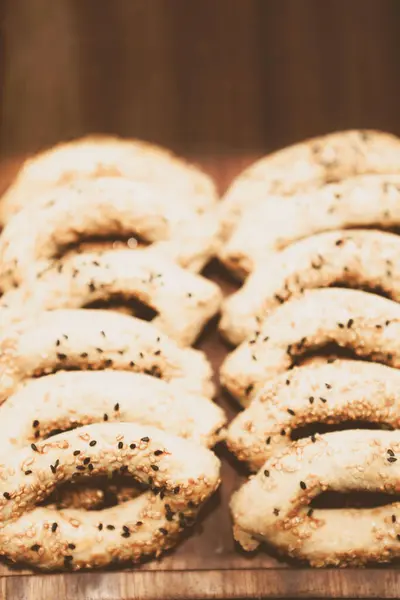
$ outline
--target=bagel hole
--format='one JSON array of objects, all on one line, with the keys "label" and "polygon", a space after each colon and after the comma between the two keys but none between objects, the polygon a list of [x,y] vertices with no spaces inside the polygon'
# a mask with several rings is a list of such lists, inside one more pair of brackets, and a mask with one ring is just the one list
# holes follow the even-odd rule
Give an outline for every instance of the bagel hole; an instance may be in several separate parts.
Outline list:
[{"label": "bagel hole", "polygon": [[107,300],[98,300],[94,302],[86,304],[83,308],[92,309],[107,309],[125,313],[149,322],[153,320],[158,314],[153,308],[136,298],[128,298],[122,295],[116,295]]},{"label": "bagel hole", "polygon": [[108,234],[104,235],[84,236],[79,242],[66,244],[60,246],[58,252],[53,255],[54,260],[58,260],[69,254],[81,254],[85,252],[100,252],[113,249],[131,249],[131,250],[143,248],[148,246],[151,244],[135,232],[127,235],[119,235],[115,237]]},{"label": "bagel hole", "polygon": [[396,495],[379,492],[357,491],[347,492],[325,491],[313,499],[308,507],[315,509],[331,509],[356,508],[375,508],[392,504],[400,501],[400,495]]},{"label": "bagel hole", "polygon": [[368,430],[387,430],[392,431],[393,427],[383,423],[376,423],[368,421],[358,420],[348,420],[340,422],[327,424],[329,423],[316,422],[305,425],[292,430],[291,435],[291,439],[294,441],[304,438],[310,437],[316,434],[323,434],[335,431],[339,431],[359,429]]},{"label": "bagel hole", "polygon": [[79,480],[71,482],[67,482],[60,485],[39,505],[44,506],[55,505],[57,509],[74,508],[78,508],[92,511],[101,510],[112,507],[140,496],[149,487],[145,485],[128,478],[117,475],[109,478],[105,477],[88,477],[82,476]]}]

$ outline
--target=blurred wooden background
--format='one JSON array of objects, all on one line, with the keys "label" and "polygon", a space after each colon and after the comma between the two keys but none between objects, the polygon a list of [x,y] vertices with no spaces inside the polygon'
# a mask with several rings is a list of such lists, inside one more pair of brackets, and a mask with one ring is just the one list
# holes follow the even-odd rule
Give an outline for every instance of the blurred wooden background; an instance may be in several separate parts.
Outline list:
[{"label": "blurred wooden background", "polygon": [[351,127],[376,127],[400,133],[399,103],[400,89],[400,0],[0,0],[1,38],[0,151],[3,157],[33,150],[56,141],[93,131],[103,131],[140,137],[167,145],[186,154],[259,152],[330,130]]}]

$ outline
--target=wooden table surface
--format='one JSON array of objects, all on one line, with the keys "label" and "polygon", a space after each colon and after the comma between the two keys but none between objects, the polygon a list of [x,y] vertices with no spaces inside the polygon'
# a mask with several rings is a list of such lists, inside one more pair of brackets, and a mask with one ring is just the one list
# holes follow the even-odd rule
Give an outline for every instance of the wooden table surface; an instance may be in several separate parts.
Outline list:
[{"label": "wooden table surface", "polygon": [[[0,564],[0,600],[39,600],[47,598],[65,600],[129,600],[225,598],[297,597],[308,598],[400,598],[400,570],[393,568],[333,570],[313,570],[286,563],[266,551],[249,556],[239,550],[233,542],[228,504],[232,491],[237,488],[244,473],[222,446],[216,450],[223,461],[222,486],[206,508],[200,522],[178,548],[160,560],[147,563],[131,570],[70,574],[43,575],[25,570],[11,570]],[[197,162],[217,180],[221,193],[226,188],[230,180],[246,165],[255,160],[255,155],[226,156],[197,158]],[[221,340],[213,322],[197,344],[207,353],[216,370],[229,350]],[[214,263],[206,271],[209,276],[220,283],[226,293],[232,292],[237,285]],[[0,180],[5,184],[17,169],[18,163],[13,161],[0,165]],[[238,411],[234,402],[219,390],[217,401],[233,416]]]}]

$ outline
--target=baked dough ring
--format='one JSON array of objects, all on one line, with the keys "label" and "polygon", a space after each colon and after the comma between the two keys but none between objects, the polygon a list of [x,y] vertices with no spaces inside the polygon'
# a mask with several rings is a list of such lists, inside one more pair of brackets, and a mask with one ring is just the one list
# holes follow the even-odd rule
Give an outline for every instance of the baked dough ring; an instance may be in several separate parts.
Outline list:
[{"label": "baked dough ring", "polygon": [[133,422],[139,424],[153,426],[183,438],[189,438],[198,443],[210,447],[218,441],[218,435],[226,420],[223,410],[208,398],[183,391],[172,384],[141,373],[105,370],[103,371],[78,371],[70,372],[60,371],[52,375],[28,381],[0,407],[0,421],[2,425],[3,434],[0,440],[0,453],[9,452],[51,435],[54,430],[68,430],[75,427],[104,421]]},{"label": "baked dough ring", "polygon": [[168,190],[151,188],[146,184],[118,178],[100,178],[92,181],[77,181],[65,187],[52,190],[16,215],[5,227],[0,238],[0,290],[4,292],[15,286],[28,281],[51,266],[52,262],[69,247],[93,237],[137,236],[168,257],[193,270],[200,270],[219,247],[219,226],[215,212],[209,210],[199,216],[191,205],[176,193],[168,193]]},{"label": "baked dough ring", "polygon": [[[109,136],[89,136],[69,142],[60,144],[34,156],[24,162],[15,180],[0,201],[0,223],[4,224],[14,213],[33,201],[44,192],[57,186],[67,184],[77,179],[90,179],[102,177],[123,177],[172,190],[185,195],[186,202],[199,207],[212,205],[216,200],[217,196],[214,184],[207,175],[183,160],[178,158],[166,149],[143,142]],[[201,204],[197,204],[200,196],[204,198]]]},{"label": "baked dough ring", "polygon": [[398,175],[372,175],[349,179],[340,183],[328,185],[321,189],[304,194],[294,195],[286,200],[279,197],[273,197],[246,210],[233,234],[220,251],[219,256],[223,263],[236,275],[241,279],[245,277],[274,253],[285,248],[292,243],[317,233],[333,230],[364,227],[373,227],[384,229],[400,227],[400,174]]},{"label": "baked dough ring", "polygon": [[358,290],[329,288],[307,291],[303,296],[288,301],[275,310],[261,325],[256,337],[238,346],[225,360],[221,368],[221,381],[227,388],[245,407],[262,385],[276,375],[291,368],[306,353],[320,349],[333,342],[340,347],[351,349],[359,358],[365,358],[400,368],[400,305],[390,300]]},{"label": "baked dough ring", "polygon": [[[0,509],[0,552],[15,561],[25,562],[44,569],[56,569],[64,567],[75,570],[83,568],[104,566],[115,561],[137,561],[143,556],[160,553],[175,544],[183,528],[219,485],[219,461],[211,451],[192,442],[171,435],[154,428],[126,423],[100,423],[70,431],[2,457],[0,485],[1,504]],[[79,473],[91,476],[111,475],[117,472],[150,486],[152,490],[131,501],[101,511],[89,512],[73,509],[61,511],[34,505],[46,499],[59,483],[69,481]],[[27,465],[31,472],[26,476]]]},{"label": "baked dough ring", "polygon": [[14,324],[8,328],[4,329],[0,338],[0,403],[17,390],[18,385],[27,379],[66,369],[97,370],[108,368],[143,372],[170,381],[187,391],[211,396],[213,392],[212,373],[210,365],[202,352],[189,348],[182,349],[150,323],[112,311],[98,310],[71,310],[43,312],[32,318]]},{"label": "baked dough ring", "polygon": [[271,195],[288,196],[302,192],[307,192],[331,182],[337,181],[357,175],[394,173],[399,172],[400,158],[400,139],[391,134],[370,130],[348,130],[310,139],[288,147],[262,158],[249,167],[235,179],[226,194],[222,206],[225,233],[229,233],[245,211],[252,205],[263,202]]},{"label": "baked dough ring", "polygon": [[257,329],[257,324],[261,321],[273,310],[293,296],[302,293],[305,289],[326,287],[341,284],[351,287],[377,289],[396,301],[400,301],[400,237],[393,234],[370,230],[348,230],[318,234],[293,244],[266,260],[256,268],[246,281],[241,289],[226,299],[224,303],[220,328],[226,338],[234,344],[239,344]]},{"label": "baked dough ring", "polygon": [[114,298],[137,299],[157,311],[159,315],[152,321],[159,329],[183,345],[189,345],[194,342],[208,320],[218,312],[222,295],[217,285],[206,279],[190,272],[146,249],[133,252],[129,250],[113,250],[102,253],[89,253],[72,255],[44,272],[34,284],[28,283],[6,293],[0,300],[0,310],[4,316],[2,322],[19,319],[25,312],[32,316],[43,310],[50,310],[62,308],[79,308],[100,300],[106,301]]},{"label": "baked dough ring", "polygon": [[269,457],[291,445],[291,434],[295,429],[314,423],[322,423],[333,424],[345,421],[363,421],[385,425],[392,429],[400,429],[400,371],[381,364],[349,360],[338,360],[331,364],[298,367],[289,372],[278,375],[270,383],[263,387],[248,408],[242,412],[230,423],[226,436],[226,442],[229,449],[240,460],[246,461],[254,471],[258,471]]},{"label": "baked dough ring", "polygon": [[351,565],[362,565],[371,561],[386,562],[400,555],[400,521],[399,517],[400,503],[394,503],[376,508],[322,510],[309,508],[310,501],[325,490],[344,492],[356,491],[379,492],[398,494],[400,477],[400,432],[352,430],[331,433],[296,442],[279,456],[267,461],[257,475],[249,480],[233,497],[231,503],[235,537],[245,549],[250,550],[258,546],[260,541],[268,541],[280,551],[293,557],[307,560],[314,566],[320,567],[328,565],[342,566]]}]

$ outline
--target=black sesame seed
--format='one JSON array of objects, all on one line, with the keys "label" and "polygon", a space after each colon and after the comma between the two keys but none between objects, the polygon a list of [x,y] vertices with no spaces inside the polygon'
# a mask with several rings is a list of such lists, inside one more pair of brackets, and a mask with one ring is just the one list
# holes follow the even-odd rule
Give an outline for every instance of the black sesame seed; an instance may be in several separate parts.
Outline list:
[{"label": "black sesame seed", "polygon": [[54,533],[57,530],[58,524],[57,522],[54,522],[51,527],[51,531]]},{"label": "black sesame seed", "polygon": [[31,550],[35,551],[36,553],[40,548],[41,546],[39,544],[35,544],[31,546]]},{"label": "black sesame seed", "polygon": [[132,361],[130,361],[129,365],[130,367],[134,367],[135,365],[136,364]]},{"label": "black sesame seed", "polygon": [[305,490],[307,487],[304,481],[300,481],[300,485],[301,489]]},{"label": "black sesame seed", "polygon": [[287,409],[287,411],[290,415],[295,416],[295,411],[294,411],[291,409]]},{"label": "black sesame seed", "polygon": [[266,444],[269,445],[271,442],[271,436],[269,436],[266,440]]},{"label": "black sesame seed", "polygon": [[316,441],[316,437],[314,433],[311,437],[312,444],[313,443],[317,442]]},{"label": "black sesame seed", "polygon": [[97,443],[97,441],[93,440],[91,441],[90,441],[89,445],[92,447],[96,445]]},{"label": "black sesame seed", "polygon": [[157,456],[159,456],[163,454],[163,451],[161,450],[156,450],[155,452],[154,450],[154,455]]},{"label": "black sesame seed", "polygon": [[65,360],[67,359],[67,355],[63,353],[57,353],[57,358],[61,361]]},{"label": "black sesame seed", "polygon": [[398,535],[396,536],[398,541],[400,541],[400,534],[396,534]]},{"label": "black sesame seed", "polygon": [[56,472],[56,467],[54,465],[50,465],[50,468],[53,474],[57,473]]},{"label": "black sesame seed", "polygon": [[264,469],[264,474],[267,478],[268,477],[270,476],[270,471],[266,469],[265,471]]},{"label": "black sesame seed", "polygon": [[347,328],[351,328],[354,322],[355,321],[351,318],[350,318],[347,323]]},{"label": "black sesame seed", "polygon": [[69,543],[68,546],[68,548],[73,550],[74,549],[76,548],[76,545],[72,543]]},{"label": "black sesame seed", "polygon": [[328,402],[326,401],[328,400],[322,397],[318,398],[324,403]]},{"label": "black sesame seed", "polygon": [[89,464],[91,459],[89,458],[91,457],[86,457],[83,461],[83,462],[85,465]]},{"label": "black sesame seed", "polygon": [[122,449],[123,447],[123,443],[121,440],[118,444],[118,449]]},{"label": "black sesame seed", "polygon": [[251,393],[254,388],[254,384],[251,384],[247,386],[245,390],[245,394],[248,395]]},{"label": "black sesame seed", "polygon": [[340,329],[344,328],[344,324],[339,322],[337,324],[339,328],[342,328]]},{"label": "black sesame seed", "polygon": [[104,361],[104,365],[107,367],[109,367],[113,365],[113,360],[111,359],[107,359]]},{"label": "black sesame seed", "polygon": [[93,464],[91,463],[89,463],[88,467],[89,471],[92,471],[94,468]]},{"label": "black sesame seed", "polygon": [[310,508],[307,513],[307,516],[310,517],[311,517],[314,511],[312,508]]},{"label": "black sesame seed", "polygon": [[9,500],[11,496],[10,497],[10,493],[6,492],[4,492],[3,495],[5,499]]},{"label": "black sesame seed", "polygon": [[343,240],[341,239],[340,239],[336,241],[335,244],[337,246],[339,246],[343,244]]},{"label": "black sesame seed", "polygon": [[328,389],[331,389],[332,387],[333,386],[327,383],[325,383],[325,387]]},{"label": "black sesame seed", "polygon": [[103,352],[103,349],[98,347],[97,346],[96,351],[100,354],[104,353]]},{"label": "black sesame seed", "polygon": [[280,509],[275,508],[274,507],[273,512],[275,516],[278,516],[280,511],[278,510]]},{"label": "black sesame seed", "polygon": [[265,336],[263,339],[263,342],[267,342],[269,340],[269,336]]},{"label": "black sesame seed", "polygon": [[114,411],[119,411],[120,405],[119,407],[119,403],[116,403],[114,406]]},{"label": "black sesame seed", "polygon": [[120,535],[125,538],[129,538],[130,536],[131,535],[129,531],[125,531]]},{"label": "black sesame seed", "polygon": [[143,522],[141,521],[137,521],[136,523],[136,527],[137,526],[139,527],[143,525]]},{"label": "black sesame seed", "polygon": [[36,452],[38,452],[38,450],[37,446],[33,443],[31,445],[32,450]]},{"label": "black sesame seed", "polygon": [[313,404],[314,400],[314,398],[315,397],[311,396],[309,398],[309,403],[312,404]]},{"label": "black sesame seed", "polygon": [[75,450],[73,453],[74,456],[78,456],[80,454],[80,450]]},{"label": "black sesame seed", "polygon": [[388,462],[393,463],[397,461],[397,458],[391,456],[388,458]]},{"label": "black sesame seed", "polygon": [[26,472],[25,470],[25,475],[30,475],[32,472],[32,470],[27,470]]},{"label": "black sesame seed", "polygon": [[390,456],[395,456],[395,454],[393,450],[392,449],[388,449],[387,452]]},{"label": "black sesame seed", "polygon": [[109,530],[115,530],[115,526],[113,525],[108,525],[105,527]]},{"label": "black sesame seed", "polygon": [[162,528],[159,528],[159,530],[163,535],[167,535],[168,533],[168,531],[164,528],[160,527]]},{"label": "black sesame seed", "polygon": [[155,356],[159,356],[161,354],[161,350],[158,350],[154,352],[154,354]]},{"label": "black sesame seed", "polygon": [[56,344],[55,344],[57,347],[60,346],[60,341],[58,338],[56,341]]},{"label": "black sesame seed", "polygon": [[282,436],[285,436],[286,434],[285,428],[284,430],[283,428],[280,432],[281,437]]},{"label": "black sesame seed", "polygon": [[129,527],[125,525],[124,524],[122,528],[124,532],[128,532],[129,534],[130,530]]},{"label": "black sesame seed", "polygon": [[173,492],[176,496],[180,491],[180,486],[176,486],[173,490]]},{"label": "black sesame seed", "polygon": [[88,357],[88,353],[86,352],[84,352],[80,354],[81,358],[86,358]]},{"label": "black sesame seed", "polygon": [[141,441],[146,443],[150,441],[149,437],[147,436],[144,437],[143,438],[142,436]]},{"label": "black sesame seed", "polygon": [[70,564],[71,561],[72,563],[73,557],[72,555],[67,555],[65,556],[64,557],[64,563],[66,566]]},{"label": "black sesame seed", "polygon": [[151,467],[153,471],[158,471],[159,469],[159,467],[157,465],[153,465],[152,463]]},{"label": "black sesame seed", "polygon": [[34,427],[32,428],[37,428],[39,426],[39,422],[38,420],[34,420],[32,426]]},{"label": "black sesame seed", "polygon": [[36,430],[34,435],[35,439],[38,439],[40,436],[40,432],[38,429]]},{"label": "black sesame seed", "polygon": [[103,420],[106,421],[108,421],[108,415],[105,413],[103,416]]},{"label": "black sesame seed", "polygon": [[103,331],[104,330],[100,331],[100,333],[105,339],[106,335],[105,332]]},{"label": "black sesame seed", "polygon": [[392,522],[395,523],[396,521],[396,515],[393,514],[391,518]]},{"label": "black sesame seed", "polygon": [[290,381],[289,379],[286,379],[286,382],[285,382],[287,386],[289,386],[291,382]]},{"label": "black sesame seed", "polygon": [[131,445],[130,443],[130,449],[134,450],[136,448],[136,444],[132,443]]},{"label": "black sesame seed", "polygon": [[85,467],[82,465],[78,465],[77,464],[76,469],[81,471],[85,470]]}]

